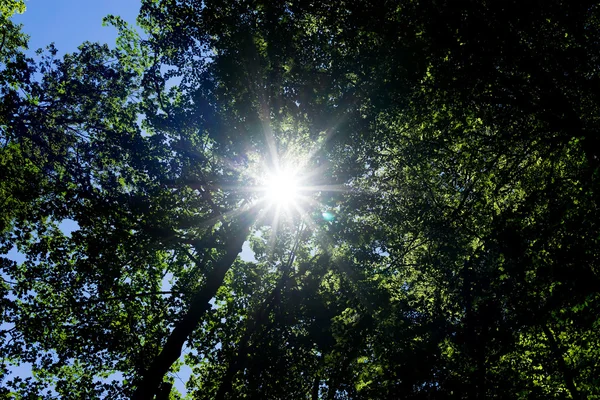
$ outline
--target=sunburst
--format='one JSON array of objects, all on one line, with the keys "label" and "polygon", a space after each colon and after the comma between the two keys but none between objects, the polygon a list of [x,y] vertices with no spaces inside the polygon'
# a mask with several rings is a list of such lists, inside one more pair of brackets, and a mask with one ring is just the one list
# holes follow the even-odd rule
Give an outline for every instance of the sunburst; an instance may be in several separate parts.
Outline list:
[{"label": "sunburst", "polygon": [[269,204],[269,206],[274,206],[278,208],[287,209],[296,205],[300,198],[301,194],[301,188],[298,176],[294,171],[287,169],[279,170],[269,174],[265,179],[264,194],[265,199]]},{"label": "sunburst", "polygon": [[281,161],[278,165],[270,168],[264,168],[258,178],[259,183],[258,192],[258,206],[261,210],[262,220],[273,227],[276,232],[280,224],[288,222],[294,225],[298,218],[304,219],[315,203],[315,196],[317,192],[314,188],[308,185],[311,179],[311,174],[301,173],[302,168],[293,168],[285,166]]},{"label": "sunburst", "polygon": [[[253,178],[258,185],[249,190],[258,194],[253,205],[258,212],[257,219],[270,225],[276,230],[279,224],[288,222],[295,226],[300,219],[309,225],[313,225],[312,218],[315,213],[321,214],[325,206],[319,202],[320,193],[345,191],[347,189],[342,185],[323,184],[324,178],[327,174],[324,166],[312,165],[311,154],[303,157],[293,155],[288,153],[281,156],[275,155],[272,162],[268,163],[263,161],[261,166],[254,169]],[[327,222],[327,218],[322,218]]]}]

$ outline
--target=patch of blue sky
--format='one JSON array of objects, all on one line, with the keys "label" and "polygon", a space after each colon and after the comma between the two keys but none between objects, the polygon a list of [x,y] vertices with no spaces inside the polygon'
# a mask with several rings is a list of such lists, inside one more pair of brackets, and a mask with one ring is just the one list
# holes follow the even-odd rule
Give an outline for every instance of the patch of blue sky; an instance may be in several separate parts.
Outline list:
[{"label": "patch of blue sky", "polygon": [[29,48],[32,53],[39,48],[44,48],[54,42],[60,53],[73,52],[85,41],[105,43],[112,47],[116,44],[117,30],[113,27],[102,25],[102,19],[109,14],[121,16],[128,23],[135,24],[140,7],[140,0],[114,0],[92,1],[68,0],[26,0],[26,13],[14,17],[15,22],[23,24],[23,31],[30,36]]}]

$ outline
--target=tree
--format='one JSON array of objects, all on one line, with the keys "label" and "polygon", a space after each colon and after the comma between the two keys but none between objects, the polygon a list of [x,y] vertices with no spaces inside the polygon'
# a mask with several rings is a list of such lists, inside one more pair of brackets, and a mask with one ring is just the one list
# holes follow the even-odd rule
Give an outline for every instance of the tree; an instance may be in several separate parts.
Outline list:
[{"label": "tree", "polygon": [[7,0],[0,5],[0,22],[2,38],[0,44],[0,53],[3,63],[18,53],[19,49],[27,46],[27,37],[20,30],[20,26],[13,23],[11,19],[12,16],[17,13],[22,14],[25,10],[25,3],[21,0]]},{"label": "tree", "polygon": [[[143,1],[138,21],[142,35],[115,16],[106,19],[120,31],[117,50],[90,43],[62,59],[25,60],[5,69],[22,90],[4,80],[3,139],[2,167],[13,172],[1,192],[13,207],[3,226],[4,252],[15,246],[28,258],[20,264],[5,259],[2,265],[4,303],[3,362],[6,366],[29,362],[35,375],[26,382],[5,377],[6,394],[23,395],[155,399],[177,397],[173,377],[183,362],[193,369],[187,388],[191,398],[222,399],[247,398],[373,399],[400,398],[580,398],[598,396],[598,221],[597,82],[598,7],[591,3],[455,3],[389,2],[378,7],[366,2],[184,1]],[[264,170],[286,162],[301,164],[311,200],[278,221],[258,191]],[[236,258],[246,239],[254,250],[255,262]],[[70,235],[59,228],[65,219],[78,222]]]}]

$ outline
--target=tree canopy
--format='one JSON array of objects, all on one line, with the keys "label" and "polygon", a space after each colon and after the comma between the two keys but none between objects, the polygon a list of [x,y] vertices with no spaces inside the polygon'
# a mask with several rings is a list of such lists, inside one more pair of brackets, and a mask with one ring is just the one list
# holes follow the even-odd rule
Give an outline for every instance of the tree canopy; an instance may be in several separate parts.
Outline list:
[{"label": "tree canopy", "polygon": [[[593,1],[384,1],[142,0],[136,27],[110,15],[103,21],[119,31],[116,47],[88,42],[60,58],[52,45],[32,59],[24,54],[28,39],[10,17],[25,10],[22,0],[0,4],[0,176],[0,308],[0,396],[18,399],[277,399],[598,398],[600,394],[600,169],[600,5]],[[270,175],[293,170],[277,184],[296,194],[286,205],[265,196]],[[184,395],[174,386],[182,367],[191,372]],[[30,377],[13,373],[18,366],[30,368]],[[245,242],[254,256],[240,258]],[[280,183],[297,179],[297,189]],[[9,257],[17,250],[23,261]]]}]

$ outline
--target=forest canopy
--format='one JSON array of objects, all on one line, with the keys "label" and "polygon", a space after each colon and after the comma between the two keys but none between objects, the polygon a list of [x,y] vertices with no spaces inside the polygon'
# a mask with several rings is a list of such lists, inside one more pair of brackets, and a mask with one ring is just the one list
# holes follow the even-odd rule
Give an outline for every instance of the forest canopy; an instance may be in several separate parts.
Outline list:
[{"label": "forest canopy", "polygon": [[[53,45],[31,57],[26,36],[12,18],[26,9],[22,0],[0,1],[0,397],[13,399],[438,399],[497,399],[600,398],[600,3],[589,1],[366,1],[142,0],[136,26],[110,14],[103,22],[119,32],[116,45],[85,42],[74,52],[60,55]],[[181,370],[190,372],[183,394],[177,381]]]}]

